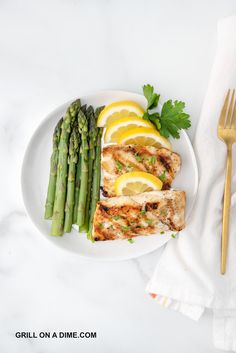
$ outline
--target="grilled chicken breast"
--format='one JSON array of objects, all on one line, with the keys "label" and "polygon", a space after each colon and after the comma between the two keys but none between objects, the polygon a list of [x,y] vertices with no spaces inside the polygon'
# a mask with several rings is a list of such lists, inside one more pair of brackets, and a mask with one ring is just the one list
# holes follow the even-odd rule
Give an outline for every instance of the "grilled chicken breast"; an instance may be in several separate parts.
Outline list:
[{"label": "grilled chicken breast", "polygon": [[152,146],[130,145],[110,145],[103,148],[102,155],[102,167],[104,171],[103,186],[103,193],[105,197],[111,197],[116,196],[114,189],[114,182],[117,177],[125,173],[132,171],[142,171],[150,173],[156,176],[162,176],[164,190],[169,189],[176,174],[179,170],[181,165],[181,157],[176,153],[164,148],[157,148]]},{"label": "grilled chicken breast", "polygon": [[102,200],[97,203],[96,211],[94,216],[93,233],[93,238],[95,241],[99,241],[130,238],[140,235],[146,235],[158,232],[167,231],[181,231],[185,226],[185,192],[174,190],[167,190],[163,191],[157,191],[147,192],[133,196],[121,196]]}]

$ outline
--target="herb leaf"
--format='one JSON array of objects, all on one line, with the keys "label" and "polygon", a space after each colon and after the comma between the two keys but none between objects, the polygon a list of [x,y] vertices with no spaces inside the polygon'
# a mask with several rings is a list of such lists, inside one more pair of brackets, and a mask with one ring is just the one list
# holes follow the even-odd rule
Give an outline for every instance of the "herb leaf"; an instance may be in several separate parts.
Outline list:
[{"label": "herb leaf", "polygon": [[143,161],[142,160],[142,158],[136,151],[135,155],[135,159],[139,162]]},{"label": "herb leaf", "polygon": [[131,226],[122,226],[121,228],[123,229],[121,230],[128,231],[131,229]]},{"label": "herb leaf", "polygon": [[172,100],[168,100],[168,101],[164,103],[159,119],[161,126],[160,132],[163,136],[167,137],[172,136],[175,138],[179,138],[180,137],[179,132],[179,130],[184,129],[188,129],[191,125],[191,123],[189,119],[189,114],[185,113],[184,114],[185,103],[180,101],[176,101],[172,102]]},{"label": "herb leaf", "polygon": [[164,169],[164,172],[160,175],[157,177],[163,182],[165,182],[166,178],[166,172]]},{"label": "herb leaf", "polygon": [[127,165],[126,168],[128,172],[132,171],[133,170],[133,166],[131,165]]},{"label": "herb leaf", "polygon": [[130,244],[133,244],[134,242],[135,241],[131,238],[130,238],[128,239],[127,239]]},{"label": "herb leaf", "polygon": [[160,95],[154,92],[154,87],[148,84],[143,86],[143,93],[147,100],[147,109],[143,116],[143,119],[149,121],[154,124],[156,128],[161,134],[163,136],[167,138],[171,136],[178,139],[180,136],[179,131],[182,129],[188,129],[191,125],[190,118],[189,114],[184,112],[185,107],[185,103],[181,101],[175,101],[169,100],[163,104],[162,108],[161,113],[156,112],[150,113],[150,109],[151,110],[157,107],[159,101]]},{"label": "herb leaf", "polygon": [[116,161],[116,166],[119,171],[121,171],[123,169],[123,165],[120,161]]},{"label": "herb leaf", "polygon": [[155,156],[151,156],[150,159],[150,161],[149,161],[151,165],[154,165],[156,163],[157,159],[157,157]]},{"label": "herb leaf", "polygon": [[121,219],[121,217],[117,215],[115,215],[114,214],[113,219],[117,221],[117,220]]},{"label": "herb leaf", "polygon": [[147,102],[147,111],[148,109],[152,109],[156,107],[157,107],[160,96],[155,93],[154,92],[154,87],[149,84],[143,86],[143,91],[145,98],[146,96]]}]

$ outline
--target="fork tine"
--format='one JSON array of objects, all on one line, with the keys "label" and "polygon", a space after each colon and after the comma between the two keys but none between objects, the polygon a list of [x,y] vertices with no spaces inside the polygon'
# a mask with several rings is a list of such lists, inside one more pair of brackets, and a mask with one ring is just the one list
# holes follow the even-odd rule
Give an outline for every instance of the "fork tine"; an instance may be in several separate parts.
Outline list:
[{"label": "fork tine", "polygon": [[235,89],[234,88],[232,94],[229,107],[227,117],[226,123],[225,127],[228,129],[230,128],[231,124],[232,112],[233,108],[234,100]]},{"label": "fork tine", "polygon": [[234,128],[232,129],[236,128],[236,123],[235,125],[236,121],[236,101],[235,99],[233,111],[232,115],[231,128]]},{"label": "fork tine", "polygon": [[227,110],[229,98],[230,93],[230,89],[229,89],[226,96],[223,107],[222,108],[218,124],[219,129],[220,128],[224,128],[225,122],[225,118]]}]

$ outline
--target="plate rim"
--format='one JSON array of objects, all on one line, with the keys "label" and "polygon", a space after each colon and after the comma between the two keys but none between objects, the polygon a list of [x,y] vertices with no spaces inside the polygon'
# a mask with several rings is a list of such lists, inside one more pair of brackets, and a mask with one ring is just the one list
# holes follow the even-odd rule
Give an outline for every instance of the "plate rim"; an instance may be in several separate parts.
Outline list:
[{"label": "plate rim", "polygon": [[[21,168],[20,178],[21,188],[21,193],[25,210],[27,215],[31,222],[40,234],[42,234],[44,239],[52,245],[54,245],[62,251],[72,254],[81,258],[87,259],[95,261],[101,261],[108,262],[123,261],[138,258],[145,255],[150,254],[160,248],[159,246],[151,250],[144,251],[140,254],[120,255],[119,258],[107,257],[106,258],[100,257],[95,257],[91,254],[85,254],[77,252],[61,246],[56,242],[52,242],[46,234],[40,230],[35,222],[31,216],[31,212],[29,207],[27,205],[26,196],[24,192],[24,173],[26,166],[26,161],[29,153],[31,149],[31,146],[39,129],[59,111],[72,102],[77,98],[75,97],[57,106],[48,113],[39,123],[36,127],[33,133],[27,142],[22,161]],[[194,166],[194,173],[196,176],[196,180],[194,189],[193,194],[193,201],[187,216],[186,218],[186,222],[188,221],[195,207],[197,196],[199,184],[199,170],[196,157],[193,146],[189,137],[186,131],[182,129],[181,133],[184,134],[190,151]],[[89,93],[81,95],[80,98],[82,100],[99,94],[106,95],[112,93],[117,95],[122,94],[133,94],[141,96],[141,93],[136,92],[132,91],[122,90],[108,89],[110,90],[101,90],[93,91]],[[162,247],[170,240],[170,236],[166,236],[168,237],[161,247]]]}]

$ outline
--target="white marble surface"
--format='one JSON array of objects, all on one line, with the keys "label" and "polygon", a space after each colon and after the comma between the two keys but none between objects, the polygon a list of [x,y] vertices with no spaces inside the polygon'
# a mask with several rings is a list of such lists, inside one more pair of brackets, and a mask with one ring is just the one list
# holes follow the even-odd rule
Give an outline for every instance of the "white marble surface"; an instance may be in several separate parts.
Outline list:
[{"label": "white marble surface", "polygon": [[[1,0],[0,5],[0,156],[1,163],[0,246],[0,353],[62,353],[67,352],[104,353],[151,352],[212,353],[217,352],[212,345],[211,317],[208,313],[197,323],[160,307],[148,297],[144,290],[145,286],[158,258],[160,250],[136,260],[110,264],[87,261],[55,248],[40,235],[25,214],[20,187],[20,176],[23,154],[31,134],[46,114],[58,105],[76,96],[101,89],[121,89],[139,91],[142,84],[148,82],[155,84],[165,97],[184,99],[192,116],[193,127],[189,135],[193,136],[207,84],[216,45],[216,24],[218,19],[236,11],[236,4],[234,0],[195,1],[191,0],[122,1],[36,0]],[[16,339],[13,334],[17,331],[59,331],[77,331],[85,330],[96,331],[98,336],[96,340],[56,339]]]}]

